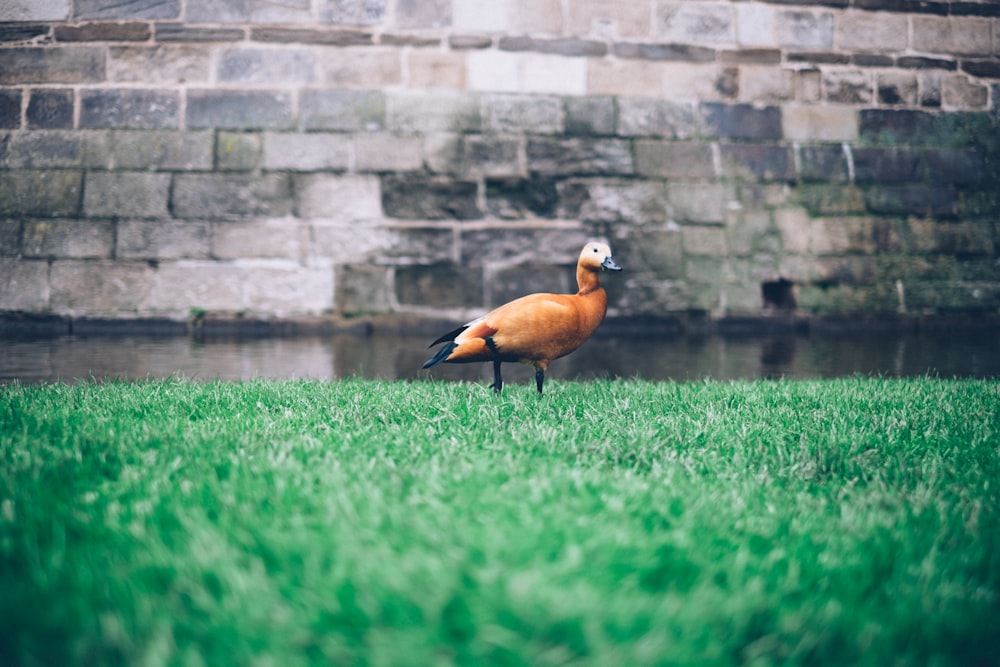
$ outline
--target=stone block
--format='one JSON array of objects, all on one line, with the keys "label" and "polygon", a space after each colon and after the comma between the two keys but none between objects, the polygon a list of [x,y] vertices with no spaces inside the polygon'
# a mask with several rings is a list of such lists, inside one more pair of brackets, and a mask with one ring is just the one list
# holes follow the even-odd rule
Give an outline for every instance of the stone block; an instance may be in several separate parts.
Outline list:
[{"label": "stone block", "polygon": [[235,260],[251,258],[278,258],[297,259],[306,256],[309,229],[296,218],[286,217],[284,218],[257,218],[250,220],[215,222],[212,227],[211,247],[211,257],[224,260]]},{"label": "stone block", "polygon": [[397,171],[412,171],[420,169],[423,164],[421,139],[414,136],[401,136],[384,132],[367,132],[354,135],[354,169],[358,171],[388,172]]},{"label": "stone block", "polygon": [[538,137],[529,139],[526,150],[528,171],[543,174],[576,175],[626,175],[635,172],[630,146],[627,141],[615,139],[585,138],[551,139]]},{"label": "stone block", "polygon": [[937,186],[910,184],[881,185],[868,188],[865,192],[865,199],[868,210],[875,214],[890,215],[911,215],[945,219],[955,218],[957,211],[957,192],[953,186]]},{"label": "stone block", "polygon": [[353,225],[344,221],[311,221],[312,251],[316,256],[338,261],[345,261],[345,249],[349,249],[349,260],[354,264],[401,265],[424,264],[446,262],[454,259],[455,235],[451,229],[443,228],[405,227],[397,228],[369,225]]},{"label": "stone block", "polygon": [[476,182],[437,177],[427,177],[419,175],[386,175],[381,178],[382,190],[382,208],[386,216],[399,219],[416,220],[468,220],[480,218],[482,214],[478,206],[478,188]]},{"label": "stone block", "polygon": [[487,49],[493,45],[493,38],[487,35],[450,35],[448,38],[448,45],[453,50]]},{"label": "stone block", "polygon": [[810,252],[816,255],[839,255],[860,254],[869,255],[877,253],[899,252],[902,248],[902,242],[894,221],[867,217],[848,217],[844,218],[818,218],[811,221]]},{"label": "stone block", "polygon": [[160,43],[181,42],[198,42],[209,43],[242,41],[246,38],[245,30],[241,28],[205,27],[194,27],[189,24],[171,23],[155,23],[155,40]]},{"label": "stone block", "polygon": [[821,100],[822,94],[822,76],[820,70],[816,69],[804,69],[796,71],[795,84],[795,99],[800,103],[817,103]]},{"label": "stone block", "polygon": [[679,222],[704,223],[725,223],[726,213],[732,203],[737,202],[736,193],[732,186],[720,183],[699,183],[667,182],[667,212],[668,220]]},{"label": "stone block", "polygon": [[975,149],[951,148],[931,148],[923,150],[922,159],[927,168],[926,176],[931,183],[952,184],[966,187],[979,185],[987,181],[988,170],[987,165],[988,158],[981,152]]},{"label": "stone block", "polygon": [[0,22],[49,21],[61,21],[69,18],[70,6],[70,0],[34,0],[30,2],[13,2],[0,5]]},{"label": "stone block", "polygon": [[148,23],[132,22],[91,22],[75,25],[54,25],[53,34],[56,40],[60,42],[145,41],[150,39],[152,32]]},{"label": "stone block", "polygon": [[155,270],[146,262],[127,262],[107,260],[94,261],[80,260],[53,261],[50,271],[50,309],[58,313],[85,313],[89,315],[124,313],[135,313],[143,306],[147,299]]},{"label": "stone block", "polygon": [[105,76],[105,53],[103,47],[91,46],[69,46],[65,47],[17,47],[4,50],[4,67],[0,69],[0,85],[39,84],[71,84],[94,83],[103,81]]},{"label": "stone block", "polygon": [[207,170],[213,167],[213,133],[205,131],[184,132],[168,131],[137,131],[125,130],[116,132],[111,135],[111,146],[115,167],[119,169],[176,170]]},{"label": "stone block", "polygon": [[[728,247],[725,228],[718,226],[683,225],[680,231],[681,245],[686,256],[709,256],[715,258],[724,258],[728,253]],[[719,281],[720,275],[718,271],[714,271],[711,282]],[[706,276],[697,282],[710,282]]]},{"label": "stone block", "polygon": [[587,94],[630,97],[657,94],[664,90],[664,68],[662,63],[654,63],[613,59],[589,61],[587,71]]},{"label": "stone block", "polygon": [[21,127],[22,93],[20,90],[0,90],[0,129],[17,129]]},{"label": "stone block", "polygon": [[[491,308],[532,293],[572,294],[578,291],[575,279],[574,267],[531,262],[514,266],[488,271],[488,298],[485,303],[486,307]],[[480,293],[479,300],[472,305],[481,306],[484,302]]]},{"label": "stone block", "polygon": [[336,133],[307,133],[273,132],[265,131],[262,136],[263,156],[262,163],[265,169],[304,171],[331,170],[344,170],[349,167],[351,154],[350,139],[347,135]]},{"label": "stone block", "polygon": [[993,131],[992,122],[986,113],[969,113],[957,112],[937,114],[919,110],[901,109],[894,110],[872,109],[861,109],[859,113],[859,138],[867,143],[943,146],[955,146],[976,145],[982,137]]},{"label": "stone block", "polygon": [[937,71],[918,72],[918,87],[919,91],[918,96],[919,105],[923,107],[940,107],[942,100],[942,73]]},{"label": "stone block", "polygon": [[[4,43],[23,42],[37,42],[50,37],[50,26],[39,23],[24,23],[20,22],[14,23],[3,22],[3,18],[0,18],[0,42]],[[3,17],[4,8],[0,8],[0,17]]]},{"label": "stone block", "polygon": [[221,49],[217,56],[216,76],[219,82],[226,83],[256,84],[265,83],[309,83],[315,80],[316,61],[313,52],[300,48],[288,47],[280,49],[268,49],[238,46]]},{"label": "stone block", "polygon": [[565,114],[561,99],[554,97],[542,96],[486,95],[483,100],[486,130],[507,133],[552,134],[560,133],[564,130]]},{"label": "stone block", "polygon": [[80,93],[80,113],[79,126],[85,128],[177,129],[179,123],[179,99],[177,93],[172,91],[133,89],[82,89]]},{"label": "stone block", "polygon": [[111,158],[109,133],[53,130],[47,131],[13,132],[7,135],[6,154],[0,151],[0,167],[11,169],[50,169],[82,167],[108,168]]},{"label": "stone block", "polygon": [[943,103],[949,106],[966,109],[984,109],[989,101],[989,90],[987,86],[975,83],[963,74],[949,74],[942,77],[942,85]]},{"label": "stone block", "polygon": [[715,61],[717,54],[715,50],[707,47],[673,43],[650,43],[618,42],[613,45],[613,53],[616,57],[624,59],[637,59],[653,61],[679,61],[687,63],[705,63]]},{"label": "stone block", "polygon": [[465,57],[463,53],[414,50],[407,54],[407,70],[409,74],[409,86],[415,88],[445,89],[464,90],[466,86],[466,72]]},{"label": "stone block", "polygon": [[0,257],[10,257],[19,255],[21,246],[21,221],[14,219],[0,219]]},{"label": "stone block", "polygon": [[382,217],[381,186],[378,178],[371,175],[349,175],[305,174],[295,176],[295,214],[303,218],[319,218],[350,222],[377,220]]},{"label": "stone block", "polygon": [[826,71],[823,75],[822,82],[823,94],[827,102],[839,104],[871,104],[874,98],[871,73],[860,70]]},{"label": "stone block", "polygon": [[30,220],[23,223],[21,246],[23,256],[31,258],[82,259],[90,258],[99,259],[109,258],[113,252],[115,240],[115,231],[113,223],[108,221],[60,220]]},{"label": "stone block", "polygon": [[293,124],[293,116],[291,108],[291,96],[288,92],[276,91],[199,90],[189,90],[187,96],[186,126],[191,129],[279,129],[290,128]]},{"label": "stone block", "polygon": [[206,222],[123,220],[118,222],[115,253],[117,258],[130,259],[167,260],[187,258],[194,259],[207,259],[210,255],[210,247],[212,236],[211,224]]},{"label": "stone block", "polygon": [[494,269],[522,264],[533,263],[574,267],[581,249],[590,239],[587,230],[581,227],[543,228],[523,228],[495,227],[497,228],[461,230],[460,245],[461,264],[469,266],[487,266]]},{"label": "stone block", "polygon": [[800,185],[795,189],[793,199],[815,215],[846,215],[863,213],[868,209],[863,191],[853,185],[841,184],[818,183]]},{"label": "stone block", "polygon": [[[388,0],[319,0],[319,16],[321,21],[334,24],[363,26],[380,24],[385,18]],[[413,6],[412,0],[403,0],[399,9],[406,16],[431,14],[439,6],[434,3],[428,3],[422,14]]]},{"label": "stone block", "polygon": [[923,152],[904,148],[872,147],[860,147],[853,149],[855,181],[860,184],[871,183],[899,183],[923,181],[926,175],[926,169]]},{"label": "stone block", "polygon": [[856,111],[850,107],[828,106],[830,107],[789,105],[781,109],[781,120],[782,132],[786,139],[797,141],[856,141],[858,137],[858,117]]},{"label": "stone block", "polygon": [[171,174],[123,172],[89,172],[86,177],[83,201],[83,214],[87,217],[97,217],[166,218],[170,217],[168,202]]},{"label": "stone block", "polygon": [[767,182],[772,181],[789,181],[795,179],[794,160],[788,147],[770,144],[721,144],[720,149],[722,176],[743,180]]},{"label": "stone block", "polygon": [[448,0],[399,0],[396,6],[396,25],[403,28],[441,28],[450,26],[452,22],[452,2]]},{"label": "stone block", "polygon": [[651,36],[652,32],[651,12],[648,7],[641,3],[609,3],[604,0],[574,0],[568,7],[568,18],[571,34],[634,38]]},{"label": "stone block", "polygon": [[402,66],[400,50],[392,48],[368,47],[318,47],[324,49],[316,55],[320,71],[320,82],[332,88],[365,89],[375,89],[402,84]]},{"label": "stone block", "polygon": [[772,140],[782,138],[782,112],[780,108],[772,106],[757,108],[747,104],[723,104],[710,102],[699,104],[699,110],[703,118],[703,123],[708,136],[715,137],[737,139]]},{"label": "stone block", "polygon": [[301,92],[299,104],[300,124],[302,128],[312,130],[329,130],[348,131],[365,130],[372,131],[386,127],[386,103],[384,94],[380,91],[325,90],[305,90]]},{"label": "stone block", "polygon": [[784,252],[794,254],[806,254],[810,251],[811,219],[807,211],[802,208],[783,208],[776,211],[774,215],[774,223],[779,235]]},{"label": "stone block", "polygon": [[839,48],[847,50],[856,50],[901,51],[906,49],[908,37],[908,17],[901,13],[876,12],[853,10],[847,10],[840,15],[836,27],[836,42]]},{"label": "stone block", "polygon": [[[754,257],[775,256],[781,252],[782,240],[778,231],[772,223],[772,212],[765,210],[743,209],[738,211],[733,211],[727,218],[725,229],[728,250],[731,256],[746,257]],[[756,267],[752,272],[764,270],[764,265]]]},{"label": "stone block", "polygon": [[778,44],[783,47],[795,49],[832,49],[833,43],[835,22],[833,13],[829,11],[797,10],[783,10],[778,12],[774,22],[774,27],[777,38]]},{"label": "stone block", "polygon": [[489,215],[502,219],[555,218],[560,197],[554,180],[542,178],[515,178],[499,179],[486,179],[485,187],[486,197],[486,210]]},{"label": "stone block", "polygon": [[[74,111],[74,94],[73,90],[57,89],[36,89],[31,91],[26,112],[26,120],[28,129],[67,129],[73,127]],[[0,103],[0,119],[4,118],[5,114]],[[18,99],[18,117],[20,113],[20,99]]]},{"label": "stone block", "polygon": [[534,38],[529,36],[521,35],[517,36],[500,36],[497,47],[502,51],[527,51],[557,55],[583,57],[602,57],[607,54],[607,43],[600,41],[581,39],[576,37],[549,39]]},{"label": "stone block", "polygon": [[212,312],[238,312],[247,309],[245,290],[246,273],[237,263],[208,260],[179,260],[161,262],[151,279],[144,305],[153,312],[188,316],[194,310]]},{"label": "stone block", "polygon": [[730,3],[703,2],[695,3],[673,2],[659,2],[656,6],[655,34],[665,41],[687,44],[722,46],[735,44],[736,30],[736,20],[735,9]]},{"label": "stone block", "polygon": [[5,172],[0,180],[0,217],[75,217],[79,211],[80,195],[83,185],[81,172],[66,170],[21,170]]},{"label": "stone block", "polygon": [[272,173],[259,175],[230,173],[183,173],[175,175],[172,193],[172,211],[176,217],[184,219],[207,220],[264,216],[269,217],[280,217],[290,214],[292,206],[290,177],[286,174]]},{"label": "stone block", "polygon": [[10,258],[0,258],[0,311],[19,311],[36,312],[48,310],[50,297],[49,266],[48,261],[33,261]]},{"label": "stone block", "polygon": [[393,292],[390,285],[390,267],[359,264],[337,264],[335,272],[335,306],[338,311],[348,315],[371,314],[389,312],[392,308],[392,300]]},{"label": "stone block", "polygon": [[[527,93],[567,95],[582,95],[587,93],[587,60],[582,58],[565,57],[561,56],[527,53],[518,55],[519,61],[519,91]],[[472,80],[470,72],[470,89]]]},{"label": "stone block", "polygon": [[617,133],[622,136],[654,136],[681,139],[691,138],[699,133],[699,119],[693,104],[659,99],[638,97],[640,98],[619,98],[618,104]]},{"label": "stone block", "polygon": [[396,268],[394,284],[396,300],[401,304],[440,308],[481,308],[484,302],[483,291],[483,270],[458,266],[452,263],[440,264],[404,266]]},{"label": "stone block", "polygon": [[971,55],[989,55],[993,53],[993,28],[991,21],[972,17],[959,17],[913,16],[912,21],[912,46],[915,50],[934,53]]},{"label": "stone block", "polygon": [[560,216],[581,221],[589,224],[623,222],[635,225],[661,224],[665,220],[667,206],[665,188],[661,182],[655,181],[612,179],[592,179],[580,180],[572,179],[557,185],[560,196]]},{"label": "stone block", "polygon": [[127,20],[148,19],[175,19],[180,17],[181,0],[127,0],[123,2],[119,0],[74,0],[73,19],[123,19]]},{"label": "stone block", "polygon": [[816,182],[845,183],[849,181],[850,176],[846,154],[843,146],[839,144],[802,145],[799,149],[799,180],[807,182],[812,181]]},{"label": "stone block", "polygon": [[614,134],[616,129],[616,117],[615,100],[611,97],[602,97],[588,96],[586,97],[569,97],[564,99],[564,132],[569,135],[593,135],[597,136]]},{"label": "stone block", "polygon": [[334,271],[332,266],[324,262],[303,264],[286,260],[240,260],[238,264],[243,276],[245,307],[250,311],[280,318],[298,315],[317,315],[331,311],[334,304]]},{"label": "stone block", "polygon": [[112,46],[108,48],[107,73],[108,81],[126,83],[140,83],[148,85],[161,84],[187,84],[209,82],[211,53],[208,47],[185,45],[166,45],[160,44],[153,46],[142,45]]},{"label": "stone block", "polygon": [[628,258],[627,266],[629,275],[648,274],[654,276],[659,280],[676,280],[684,277],[683,259],[684,255],[681,240],[681,228],[676,225],[670,226],[650,226],[632,230],[627,237],[617,241],[614,249],[615,255]]},{"label": "stone block", "polygon": [[456,30],[465,31],[502,32],[508,30],[513,20],[513,8],[511,0],[455,0],[452,4],[452,25]]},{"label": "stone block", "polygon": [[746,65],[738,69],[738,94],[740,99],[755,103],[771,103],[794,99],[795,95],[795,71],[778,67]]},{"label": "stone block", "polygon": [[773,47],[777,42],[775,31],[775,9],[764,4],[752,3],[740,3],[735,5],[736,15],[736,41],[738,45],[745,47]]},{"label": "stone block", "polygon": [[490,135],[466,135],[460,140],[451,173],[460,174],[473,174],[497,177],[516,177],[524,174],[521,156],[523,148],[523,139],[518,137]]},{"label": "stone block", "polygon": [[222,171],[249,171],[257,168],[260,164],[262,152],[262,139],[260,134],[255,133],[218,131],[216,135],[215,152],[215,169]]},{"label": "stone block", "polygon": [[432,95],[408,93],[393,93],[386,98],[386,108],[388,129],[396,132],[425,134],[435,132],[473,132],[482,130],[483,124],[479,95],[441,93]]},{"label": "stone block", "polygon": [[694,142],[673,142],[648,139],[650,140],[636,140],[635,147],[636,172],[640,175],[673,179],[708,179],[716,176],[712,146],[706,143]]},{"label": "stone block", "polygon": [[197,2],[186,8],[185,17],[188,22],[195,23],[246,23],[250,21],[250,13],[253,5],[260,0],[204,0],[201,2]]},{"label": "stone block", "polygon": [[879,73],[876,78],[877,95],[879,103],[885,105],[903,105],[912,106],[916,104],[918,90],[917,77],[914,73],[895,72]]}]

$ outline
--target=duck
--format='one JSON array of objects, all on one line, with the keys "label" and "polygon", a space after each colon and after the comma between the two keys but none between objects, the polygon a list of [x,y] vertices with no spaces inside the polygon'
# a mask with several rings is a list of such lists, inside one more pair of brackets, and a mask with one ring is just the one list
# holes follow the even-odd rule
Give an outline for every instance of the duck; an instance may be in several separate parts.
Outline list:
[{"label": "duck", "polygon": [[551,362],[576,350],[596,331],[605,318],[608,300],[599,278],[603,271],[622,271],[621,267],[613,259],[610,247],[604,242],[590,241],[581,249],[576,268],[577,294],[534,293],[511,301],[441,336],[430,344],[429,348],[444,344],[422,367],[428,369],[441,363],[492,362],[494,374],[492,389],[499,395],[504,387],[500,369],[503,362],[518,362],[534,366],[537,393],[542,394],[546,370]]}]

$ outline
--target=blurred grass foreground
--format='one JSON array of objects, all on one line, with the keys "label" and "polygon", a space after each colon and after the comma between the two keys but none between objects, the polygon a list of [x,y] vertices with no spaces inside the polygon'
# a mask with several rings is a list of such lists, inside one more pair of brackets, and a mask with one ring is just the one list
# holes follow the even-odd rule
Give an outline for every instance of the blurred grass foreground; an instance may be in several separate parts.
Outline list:
[{"label": "blurred grass foreground", "polygon": [[820,381],[652,383],[640,381],[554,382],[542,399],[530,387],[514,385],[496,399],[485,385],[416,381],[194,383],[181,380],[0,386],[0,664],[9,665],[669,665],[996,665],[1000,618],[1000,382],[986,380],[854,379]]}]

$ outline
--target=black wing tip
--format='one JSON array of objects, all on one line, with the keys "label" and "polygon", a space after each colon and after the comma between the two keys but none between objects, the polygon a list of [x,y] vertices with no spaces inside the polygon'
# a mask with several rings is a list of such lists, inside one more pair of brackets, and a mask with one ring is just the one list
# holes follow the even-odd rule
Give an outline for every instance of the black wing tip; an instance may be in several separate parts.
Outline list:
[{"label": "black wing tip", "polygon": [[437,339],[428,346],[428,349],[432,348],[437,345],[446,342],[454,340],[459,335],[469,327],[469,325],[463,325],[443,335]]},{"label": "black wing tip", "polygon": [[431,358],[424,362],[421,368],[428,369],[444,361],[457,346],[457,344],[452,341],[443,347]]}]

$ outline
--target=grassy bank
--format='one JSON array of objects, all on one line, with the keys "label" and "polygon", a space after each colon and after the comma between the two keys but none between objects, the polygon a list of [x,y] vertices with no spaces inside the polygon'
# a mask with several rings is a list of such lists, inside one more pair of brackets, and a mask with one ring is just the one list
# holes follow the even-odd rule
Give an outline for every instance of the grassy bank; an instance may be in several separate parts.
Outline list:
[{"label": "grassy bank", "polygon": [[755,664],[986,665],[996,661],[995,637],[1000,636],[1000,382],[851,379],[838,381],[733,383],[553,382],[542,399],[528,386],[509,386],[498,399],[483,385],[359,381],[214,383],[156,382],[1,387],[0,397],[0,664],[551,665]]}]

